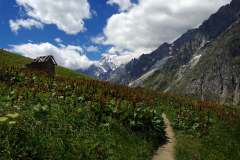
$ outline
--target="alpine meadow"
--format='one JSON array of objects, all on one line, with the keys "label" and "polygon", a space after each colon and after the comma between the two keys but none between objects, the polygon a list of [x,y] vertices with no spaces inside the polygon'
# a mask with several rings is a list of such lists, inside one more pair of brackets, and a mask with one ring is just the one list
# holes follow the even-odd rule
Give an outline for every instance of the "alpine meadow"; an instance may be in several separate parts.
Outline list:
[{"label": "alpine meadow", "polygon": [[0,5],[0,126],[0,160],[236,160],[240,159],[240,0],[171,0],[167,1],[161,0],[60,0],[56,1],[36,0],[1,0]]}]

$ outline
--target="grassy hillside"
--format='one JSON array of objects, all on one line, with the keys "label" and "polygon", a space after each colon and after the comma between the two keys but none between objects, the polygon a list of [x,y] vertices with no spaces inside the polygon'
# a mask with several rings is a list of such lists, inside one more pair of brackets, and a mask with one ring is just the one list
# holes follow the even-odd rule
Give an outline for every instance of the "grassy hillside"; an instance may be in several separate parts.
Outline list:
[{"label": "grassy hillside", "polygon": [[130,89],[126,87],[111,85],[106,82],[102,82],[90,79],[79,78],[66,78],[70,75],[78,75],[76,74],[59,68],[57,77],[53,80],[39,73],[21,69],[18,69],[31,60],[5,52],[1,52],[0,67],[0,159],[8,160],[13,159],[61,159],[108,160],[118,160],[122,159],[137,160],[143,160],[150,159],[155,148],[164,138],[164,124],[161,115],[161,111],[159,111],[155,102],[155,97],[149,91],[138,89]]},{"label": "grassy hillside", "polygon": [[[25,67],[25,65],[32,62],[32,59],[25,57],[22,56],[17,54],[8,52],[9,51],[1,50],[0,48],[0,65],[20,67]],[[78,72],[73,71],[69,69],[59,66],[57,66],[56,71],[56,76],[62,76],[70,78],[84,78],[91,79],[91,78],[85,75]]]}]

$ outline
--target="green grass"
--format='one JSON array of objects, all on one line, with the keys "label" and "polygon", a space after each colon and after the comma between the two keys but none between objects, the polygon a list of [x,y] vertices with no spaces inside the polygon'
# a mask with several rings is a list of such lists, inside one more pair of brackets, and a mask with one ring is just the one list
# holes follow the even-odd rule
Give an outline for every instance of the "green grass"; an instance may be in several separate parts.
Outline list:
[{"label": "green grass", "polygon": [[11,53],[7,51],[4,50],[0,50],[0,65],[14,66],[17,67],[24,67],[26,64],[31,63],[32,60],[29,58],[24,57],[17,54]]},{"label": "green grass", "polygon": [[[8,52],[9,51],[1,50],[0,48],[0,65],[8,66],[12,66],[22,68],[26,66],[24,65],[31,63],[32,61],[32,59],[25,57],[22,56],[17,54]],[[79,78],[90,79],[93,79],[88,76],[83,74],[66,68],[59,66],[57,66],[56,69],[56,76],[66,77],[71,78],[75,78],[75,79]],[[40,54],[39,56],[41,56]]]},{"label": "green grass", "polygon": [[56,76],[65,77],[76,79],[94,79],[90,77],[79,72],[74,71],[60,66],[57,66],[56,69]]},{"label": "green grass", "polygon": [[204,147],[203,146],[199,140],[199,139],[192,135],[190,135],[180,131],[179,130],[176,134],[177,145],[176,146],[176,154],[177,160],[187,160],[198,159],[199,156],[200,158],[201,152],[200,154],[200,149]]},{"label": "green grass", "polygon": [[188,132],[181,131],[177,131],[176,134],[177,143],[176,150],[176,154],[177,160],[196,160],[194,159],[201,160],[234,160],[239,159],[240,155],[240,149],[239,138],[240,132],[239,128],[231,128],[233,127],[226,124],[219,124],[209,130],[209,135],[202,137],[197,137],[196,135],[187,133]]}]

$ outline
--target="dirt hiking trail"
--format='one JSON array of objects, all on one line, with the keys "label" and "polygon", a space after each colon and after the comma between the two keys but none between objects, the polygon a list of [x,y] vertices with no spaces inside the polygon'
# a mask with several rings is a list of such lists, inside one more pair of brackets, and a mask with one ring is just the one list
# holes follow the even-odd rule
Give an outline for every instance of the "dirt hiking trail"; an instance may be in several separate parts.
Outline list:
[{"label": "dirt hiking trail", "polygon": [[167,139],[166,143],[160,146],[159,148],[155,153],[152,159],[153,160],[175,160],[175,145],[176,141],[174,132],[170,122],[164,113],[162,116],[164,120],[166,126],[165,130]]}]

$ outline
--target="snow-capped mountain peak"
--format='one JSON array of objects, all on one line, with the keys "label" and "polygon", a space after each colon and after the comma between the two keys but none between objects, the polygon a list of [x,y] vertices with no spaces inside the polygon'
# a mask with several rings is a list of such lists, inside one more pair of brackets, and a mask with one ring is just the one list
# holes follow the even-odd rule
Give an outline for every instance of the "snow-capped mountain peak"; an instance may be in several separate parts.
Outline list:
[{"label": "snow-capped mountain peak", "polygon": [[116,61],[117,55],[103,54],[100,60],[95,62],[95,63],[91,65],[88,69],[84,70],[79,70],[82,72],[86,73],[86,74],[91,76],[94,77],[101,79],[101,76],[105,76],[104,75],[109,73],[115,70],[119,67],[120,67],[121,63],[118,63],[117,59]]}]

